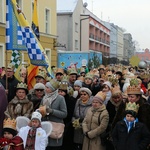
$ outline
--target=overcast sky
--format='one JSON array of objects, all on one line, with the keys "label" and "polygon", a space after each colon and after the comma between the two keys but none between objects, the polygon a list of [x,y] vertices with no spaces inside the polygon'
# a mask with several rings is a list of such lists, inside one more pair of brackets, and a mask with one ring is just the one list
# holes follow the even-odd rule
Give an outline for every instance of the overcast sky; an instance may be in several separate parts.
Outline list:
[{"label": "overcast sky", "polygon": [[95,14],[96,16],[105,21],[108,21],[125,29],[127,33],[131,33],[132,35],[133,40],[138,42],[141,49],[146,49],[146,48],[150,49],[150,0],[83,0],[83,2],[87,2],[88,4],[87,8]]}]

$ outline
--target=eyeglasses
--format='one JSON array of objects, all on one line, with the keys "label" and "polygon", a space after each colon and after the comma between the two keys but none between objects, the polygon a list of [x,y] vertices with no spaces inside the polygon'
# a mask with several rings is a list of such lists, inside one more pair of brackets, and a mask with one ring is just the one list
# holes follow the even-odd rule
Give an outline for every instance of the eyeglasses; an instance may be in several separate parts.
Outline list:
[{"label": "eyeglasses", "polygon": [[40,91],[41,92],[45,90],[41,89],[36,89],[36,91]]},{"label": "eyeglasses", "polygon": [[88,94],[80,94],[82,97],[82,95],[86,96]]}]

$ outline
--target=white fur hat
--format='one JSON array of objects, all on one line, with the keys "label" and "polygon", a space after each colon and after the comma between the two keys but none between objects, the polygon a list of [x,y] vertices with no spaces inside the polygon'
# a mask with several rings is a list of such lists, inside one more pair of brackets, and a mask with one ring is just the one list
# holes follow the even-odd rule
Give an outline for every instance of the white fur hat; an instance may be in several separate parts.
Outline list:
[{"label": "white fur hat", "polygon": [[33,112],[32,114],[31,121],[33,119],[37,119],[41,122],[42,115],[38,112]]},{"label": "white fur hat", "polygon": [[102,84],[105,85],[107,85],[111,90],[111,83],[108,81],[106,81]]},{"label": "white fur hat", "polygon": [[45,89],[45,85],[42,83],[36,83],[34,86],[35,91],[37,89],[43,89],[44,90]]}]

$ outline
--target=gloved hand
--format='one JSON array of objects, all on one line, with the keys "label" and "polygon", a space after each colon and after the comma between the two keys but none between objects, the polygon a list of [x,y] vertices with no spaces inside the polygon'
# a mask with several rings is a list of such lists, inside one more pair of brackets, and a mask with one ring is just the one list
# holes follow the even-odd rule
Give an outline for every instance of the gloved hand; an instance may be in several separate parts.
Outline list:
[{"label": "gloved hand", "polygon": [[88,135],[88,131],[87,133],[86,131],[84,135],[88,138],[90,139]]},{"label": "gloved hand", "polygon": [[47,105],[46,110],[47,114],[52,114],[53,113],[53,109],[52,109],[48,106]]}]

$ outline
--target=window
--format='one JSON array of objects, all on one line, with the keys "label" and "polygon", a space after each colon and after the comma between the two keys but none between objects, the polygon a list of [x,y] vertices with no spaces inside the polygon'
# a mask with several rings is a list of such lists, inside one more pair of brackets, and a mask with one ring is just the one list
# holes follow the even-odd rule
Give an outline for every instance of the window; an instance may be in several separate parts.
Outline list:
[{"label": "window", "polygon": [[51,58],[51,50],[49,49],[45,49],[46,54],[49,61],[49,65],[51,66],[51,60],[50,62]]},{"label": "window", "polygon": [[4,61],[4,45],[0,45],[0,67],[5,66]]},{"label": "window", "polygon": [[75,49],[78,50],[78,40],[75,40]]},{"label": "window", "polygon": [[50,12],[47,8],[45,11],[45,33],[50,33],[50,22],[49,24],[50,20],[49,17],[50,19]]},{"label": "window", "polygon": [[4,1],[2,0],[0,0],[0,22],[4,22]]},{"label": "window", "polygon": [[78,32],[78,23],[75,23],[75,32]]}]

